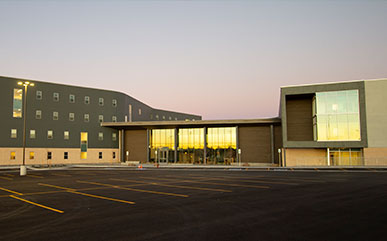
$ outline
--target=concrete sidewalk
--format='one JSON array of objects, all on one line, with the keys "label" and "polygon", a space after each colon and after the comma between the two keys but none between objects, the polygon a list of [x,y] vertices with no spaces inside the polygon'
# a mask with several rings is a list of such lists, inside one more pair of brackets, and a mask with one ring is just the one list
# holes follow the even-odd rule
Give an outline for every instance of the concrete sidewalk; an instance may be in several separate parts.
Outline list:
[{"label": "concrete sidewalk", "polygon": [[[109,163],[101,164],[84,164],[62,165],[57,165],[49,167],[46,165],[38,165],[26,166],[30,170],[59,170],[63,169],[86,168],[93,168],[136,169],[184,169],[207,170],[241,170],[284,171],[376,171],[387,171],[387,166],[309,166],[287,167],[270,166],[266,165],[258,166],[251,166],[223,165],[205,165],[183,164],[162,164],[157,166],[154,164],[148,164],[128,165],[124,163]],[[0,166],[0,170],[15,170],[20,169],[20,165],[14,165],[10,166]]]}]

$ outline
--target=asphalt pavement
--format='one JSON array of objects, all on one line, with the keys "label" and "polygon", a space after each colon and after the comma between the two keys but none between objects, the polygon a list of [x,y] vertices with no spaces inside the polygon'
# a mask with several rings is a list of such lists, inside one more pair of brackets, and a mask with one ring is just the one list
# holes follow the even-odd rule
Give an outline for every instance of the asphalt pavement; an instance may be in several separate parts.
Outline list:
[{"label": "asphalt pavement", "polygon": [[72,168],[68,169],[28,171],[28,176],[20,177],[17,170],[0,170],[0,240],[140,240],[325,240],[387,240],[387,177],[386,172],[374,170],[367,172],[354,172],[346,170],[331,172],[317,170],[301,171],[274,171],[235,169],[215,170],[93,168]]}]

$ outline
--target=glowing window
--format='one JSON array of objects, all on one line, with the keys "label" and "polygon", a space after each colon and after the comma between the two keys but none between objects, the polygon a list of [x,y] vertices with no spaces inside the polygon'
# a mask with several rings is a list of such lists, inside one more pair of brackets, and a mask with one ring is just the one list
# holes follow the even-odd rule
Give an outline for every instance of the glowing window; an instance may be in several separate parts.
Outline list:
[{"label": "glowing window", "polygon": [[12,151],[10,157],[11,160],[16,160],[16,152],[14,151]]},{"label": "glowing window", "polygon": [[36,137],[36,131],[34,130],[30,130],[30,139],[35,139]]},{"label": "glowing window", "polygon": [[22,103],[23,95],[23,90],[21,89],[16,89],[16,87],[13,91],[13,117],[16,118],[22,118],[22,113],[23,101]]},{"label": "glowing window", "polygon": [[361,139],[360,128],[359,99],[359,95],[358,90],[347,90],[345,91],[340,91],[320,92],[316,93],[316,96],[313,102],[313,111],[314,137],[316,141],[358,141]]},{"label": "glowing window", "polygon": [[48,130],[47,133],[47,139],[53,139],[53,130]]},{"label": "glowing window", "polygon": [[11,138],[17,138],[17,129],[11,129]]}]

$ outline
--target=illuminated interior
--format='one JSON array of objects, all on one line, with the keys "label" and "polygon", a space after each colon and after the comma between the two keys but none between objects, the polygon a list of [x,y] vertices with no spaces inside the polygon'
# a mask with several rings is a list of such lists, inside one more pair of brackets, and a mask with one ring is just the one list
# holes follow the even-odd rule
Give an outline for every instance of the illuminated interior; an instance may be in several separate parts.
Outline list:
[{"label": "illuminated interior", "polygon": [[88,133],[86,132],[82,132],[80,133],[81,137],[80,136],[81,140],[81,159],[87,159],[87,155],[88,141]]},{"label": "illuminated interior", "polygon": [[[205,148],[205,132],[204,128],[184,128],[178,129],[176,141],[175,138],[175,129],[155,129],[151,130],[150,143],[150,162],[166,162],[200,164],[230,164],[236,162],[236,127],[227,127],[225,128],[208,128],[206,137],[207,141],[206,154],[206,158],[204,158]],[[177,146],[176,155],[177,159],[175,161],[175,145]]]},{"label": "illuminated interior", "polygon": [[344,166],[363,165],[363,161],[361,148],[357,149],[351,148],[353,149],[331,149],[329,153],[330,157],[331,165],[338,166]]},{"label": "illuminated interior", "polygon": [[174,162],[175,139],[175,129],[153,129],[152,131],[151,129],[150,148],[150,161],[155,162]]},{"label": "illuminated interior", "polygon": [[188,129],[179,129],[178,136],[178,163],[186,163],[203,164],[204,160],[203,155],[204,157],[204,128],[192,128]]},{"label": "illuminated interior", "polygon": [[318,92],[314,100],[313,107],[313,115],[314,137],[315,141],[361,141],[360,131],[359,98],[358,90],[348,90],[344,91]]},{"label": "illuminated interior", "polygon": [[17,89],[15,88],[13,92],[13,117],[16,118],[22,118],[22,106],[23,90],[21,89]]},{"label": "illuminated interior", "polygon": [[207,139],[207,164],[231,164],[236,162],[236,127],[227,127],[225,128],[208,128]]}]

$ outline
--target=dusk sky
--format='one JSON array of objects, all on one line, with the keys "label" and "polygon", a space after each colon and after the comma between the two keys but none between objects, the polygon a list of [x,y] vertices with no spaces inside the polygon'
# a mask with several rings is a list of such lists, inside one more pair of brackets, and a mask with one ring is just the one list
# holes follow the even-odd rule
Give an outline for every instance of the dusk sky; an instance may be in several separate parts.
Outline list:
[{"label": "dusk sky", "polygon": [[203,119],[236,119],[273,117],[278,115],[280,86],[365,79],[387,78],[387,1],[196,1],[38,1],[0,1],[0,76],[6,76],[113,90],[126,93],[155,108],[203,115]]}]

